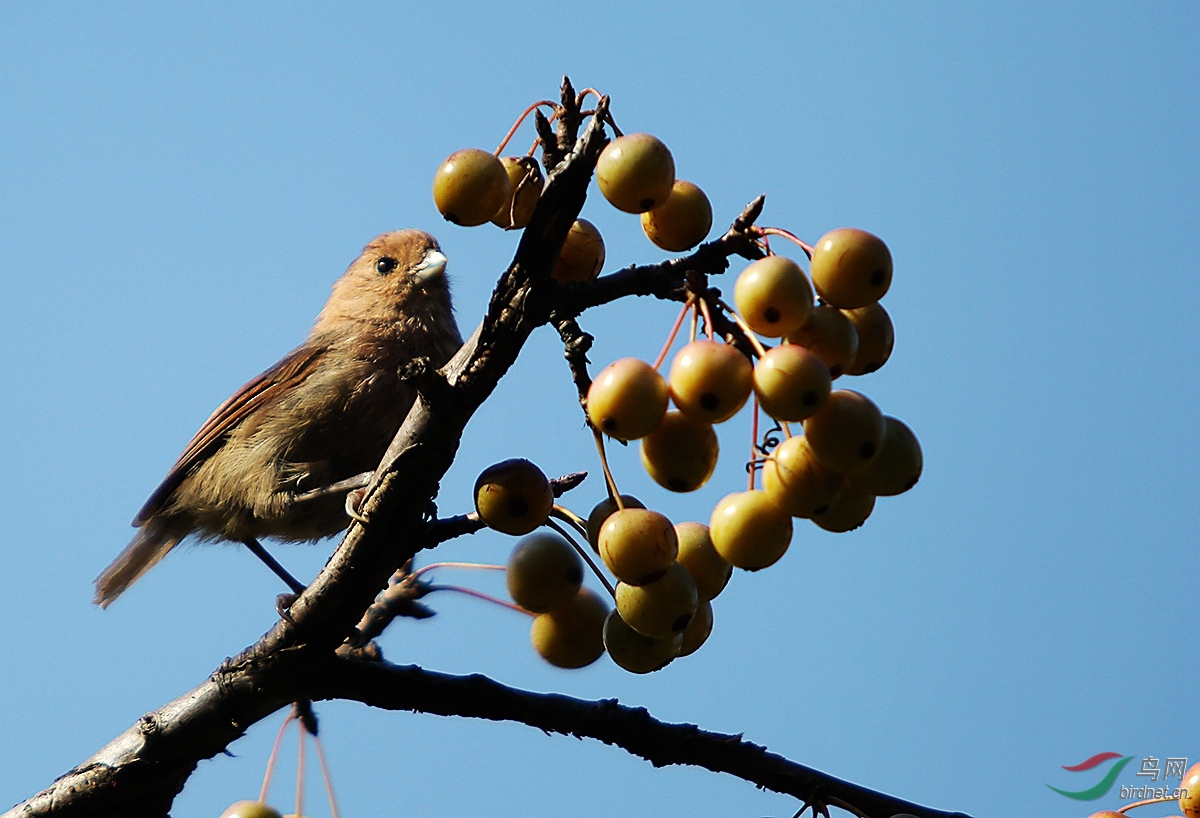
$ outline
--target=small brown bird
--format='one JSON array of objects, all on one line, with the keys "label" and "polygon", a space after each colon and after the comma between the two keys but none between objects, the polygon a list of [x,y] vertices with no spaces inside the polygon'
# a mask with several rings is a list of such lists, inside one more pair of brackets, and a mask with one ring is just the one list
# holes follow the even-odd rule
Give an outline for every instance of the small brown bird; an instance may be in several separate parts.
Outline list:
[{"label": "small brown bird", "polygon": [[399,370],[414,359],[425,357],[436,367],[443,366],[461,345],[444,273],[446,260],[433,236],[417,230],[400,230],[374,238],[337,282],[308,339],[268,370],[241,388],[212,414],[132,522],[140,529],[131,542],[97,579],[95,603],[106,607],[186,536],[242,542],[271,564],[257,540],[265,535],[288,541],[314,541],[346,528],[345,494],[356,476],[374,469],[416,398],[414,389],[402,381]]}]

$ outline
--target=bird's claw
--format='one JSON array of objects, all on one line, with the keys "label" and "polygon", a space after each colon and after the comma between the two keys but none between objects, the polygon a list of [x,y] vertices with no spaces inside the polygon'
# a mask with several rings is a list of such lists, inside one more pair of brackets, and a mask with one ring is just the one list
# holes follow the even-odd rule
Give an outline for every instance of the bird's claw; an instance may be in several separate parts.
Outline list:
[{"label": "bird's claw", "polygon": [[364,526],[368,524],[368,520],[359,510],[366,494],[366,488],[360,488],[348,492],[345,501],[345,512],[349,518]]},{"label": "bird's claw", "polygon": [[277,596],[275,600],[275,607],[277,612],[282,619],[293,625],[296,624],[290,613],[290,608],[299,597],[299,593],[284,593]]}]

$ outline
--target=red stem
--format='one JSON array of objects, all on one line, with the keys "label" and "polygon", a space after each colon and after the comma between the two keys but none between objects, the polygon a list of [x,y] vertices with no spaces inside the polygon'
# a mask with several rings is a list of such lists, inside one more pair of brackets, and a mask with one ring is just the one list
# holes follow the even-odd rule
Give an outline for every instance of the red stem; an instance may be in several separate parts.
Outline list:
[{"label": "red stem", "polygon": [[758,451],[757,447],[759,423],[759,406],[756,394],[752,394],[753,403],[752,408],[752,438],[751,455],[749,473],[749,491],[755,490],[755,482],[756,466],[758,458]]},{"label": "red stem", "polygon": [[330,805],[331,814],[332,818],[340,818],[331,778],[322,745],[319,736],[314,735],[313,738],[325,787]]},{"label": "red stem", "polygon": [[296,718],[295,714],[291,713],[284,720],[278,732],[270,755],[268,761],[263,783],[260,792],[259,802],[265,804],[269,793],[269,787],[273,774],[274,767],[279,750],[287,727],[292,720]]},{"label": "red stem", "polygon": [[527,116],[540,106],[549,106],[555,109],[558,107],[552,102],[547,100],[542,100],[532,104],[525,109],[508,132],[494,153],[498,158],[502,152]]},{"label": "red stem", "polygon": [[759,228],[759,233],[763,238],[765,243],[767,235],[779,235],[791,241],[799,246],[806,253],[807,257],[811,260],[814,250],[813,246],[805,242],[790,232],[781,228],[769,227]]},{"label": "red stem", "polygon": [[704,317],[706,334],[709,340],[715,340],[715,335],[713,323],[709,307],[706,299],[702,298],[699,301],[701,310]]},{"label": "red stem", "polygon": [[692,308],[695,296],[690,294],[687,303],[683,306],[674,323],[667,339],[664,345],[652,365],[653,369],[658,370],[664,360],[676,338],[688,311]]},{"label": "red stem", "polygon": [[452,591],[475,597],[530,616],[535,615],[530,612],[516,605],[476,590],[460,586],[446,585],[429,585],[426,590],[429,592],[440,591]]}]

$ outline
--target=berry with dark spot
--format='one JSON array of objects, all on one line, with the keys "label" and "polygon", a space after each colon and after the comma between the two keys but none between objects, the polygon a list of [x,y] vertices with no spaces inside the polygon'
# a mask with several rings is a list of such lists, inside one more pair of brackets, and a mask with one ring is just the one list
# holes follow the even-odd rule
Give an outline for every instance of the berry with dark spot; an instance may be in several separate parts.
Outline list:
[{"label": "berry with dark spot", "polygon": [[446,220],[461,226],[477,226],[492,219],[510,197],[509,178],[501,161],[491,153],[477,149],[463,149],[450,155],[437,169],[433,184],[433,194],[436,207]]},{"label": "berry with dark spot", "polygon": [[675,561],[667,567],[665,573],[653,582],[639,586],[632,586],[622,582],[616,585],[616,607],[622,619],[635,630],[645,636],[662,639],[670,638],[686,629],[695,613],[699,601],[695,583],[686,569]]},{"label": "berry with dark spot", "polygon": [[609,143],[601,153],[596,166],[596,178],[600,189],[605,198],[618,209],[625,212],[639,214],[651,210],[667,201],[672,192],[675,180],[675,167],[672,155],[665,144],[650,134],[636,133],[622,136]]},{"label": "berry with dark spot", "polygon": [[656,429],[641,439],[641,460],[647,472],[658,484],[674,492],[687,492],[697,490],[708,481],[715,469],[719,453],[718,438],[711,424],[695,420],[678,411],[668,411]]},{"label": "berry with dark spot", "polygon": [[696,420],[711,423],[723,422],[738,412],[748,399],[752,386],[752,365],[745,355],[730,345],[709,340],[698,340],[685,345],[674,357],[669,374],[669,384],[672,400],[683,413]]},{"label": "berry with dark spot", "polygon": [[533,647],[541,657],[551,664],[561,668],[574,669],[586,666],[594,662],[604,653],[603,630],[609,609],[604,599],[586,587],[581,587],[573,599],[566,604],[536,616],[531,626],[530,636]]},{"label": "berry with dark spot", "polygon": [[886,363],[892,354],[894,343],[894,329],[890,317],[882,305],[877,303],[856,309],[843,311],[855,328],[859,341],[858,348],[854,360],[846,369],[848,375],[861,375],[876,371]]},{"label": "berry with dark spot", "polygon": [[474,490],[475,508],[481,519],[489,528],[513,535],[523,535],[532,532],[546,521],[554,504],[554,495],[546,476],[535,464],[523,459],[511,459],[493,465],[484,470],[477,479]]},{"label": "berry with dark spot", "polygon": [[831,393],[822,408],[804,421],[805,436],[817,460],[834,472],[850,475],[862,472],[870,463],[882,443],[885,430],[884,418],[876,405],[862,394],[851,390],[836,390]]},{"label": "berry with dark spot", "polygon": [[512,550],[507,564],[506,583],[510,595],[516,604],[532,613],[543,613],[569,603],[579,591],[583,577],[583,562],[564,537],[552,532],[537,532],[522,538]]},{"label": "berry with dark spot", "polygon": [[786,422],[801,421],[818,411],[830,393],[831,377],[827,367],[820,357],[804,347],[793,344],[785,344],[768,350],[754,367],[753,376],[754,389],[762,409],[770,417]]},{"label": "berry with dark spot", "polygon": [[712,225],[712,209],[708,198],[699,187],[687,181],[677,179],[668,198],[652,210],[642,213],[641,222],[645,234],[657,247],[674,252],[682,252],[699,244],[707,235]]},{"label": "berry with dark spot", "polygon": [[854,481],[873,494],[883,496],[894,496],[911,489],[918,481],[923,468],[923,456],[918,440],[910,428],[897,418],[885,416],[885,433],[879,452],[863,472],[855,476]]},{"label": "berry with dark spot", "polygon": [[789,342],[803,346],[818,355],[828,366],[831,378],[835,379],[848,369],[854,361],[859,345],[857,330],[848,315],[832,305],[824,304],[814,307],[806,323],[798,330],[787,337]]},{"label": "berry with dark spot", "polygon": [[596,376],[587,394],[587,415],[593,426],[612,437],[627,441],[641,438],[655,429],[662,420],[667,408],[669,393],[666,380],[646,362],[636,358],[623,358],[607,366]]},{"label": "berry with dark spot", "polygon": [[782,256],[773,255],[753,262],[744,269],[735,283],[734,296],[738,312],[754,331],[766,337],[784,337],[801,328],[808,319],[813,307],[812,289],[802,269],[792,260]]},{"label": "berry with dark spot", "polygon": [[813,282],[819,296],[828,303],[843,309],[854,309],[876,302],[885,295],[890,286],[893,268],[892,257],[886,244],[877,236],[858,228],[838,228],[823,235],[814,246],[811,262]]}]

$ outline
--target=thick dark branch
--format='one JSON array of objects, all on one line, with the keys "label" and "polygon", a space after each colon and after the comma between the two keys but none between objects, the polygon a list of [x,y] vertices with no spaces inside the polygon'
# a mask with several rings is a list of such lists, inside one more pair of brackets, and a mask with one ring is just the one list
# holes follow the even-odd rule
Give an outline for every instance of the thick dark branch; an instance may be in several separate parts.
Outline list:
[{"label": "thick dark branch", "polygon": [[624,707],[614,700],[588,701],[555,694],[540,694],[508,687],[481,675],[454,676],[426,671],[414,666],[336,660],[322,665],[315,675],[312,696],[317,699],[351,699],[379,708],[523,723],[547,732],[596,739],[644,758],[656,766],[689,765],[733,775],[758,786],[797,797],[808,803],[839,805],[843,803],[872,818],[887,818],[901,812],[922,818],[968,818],[961,814],[930,809],[857,785],[790,761],[740,737],[709,732],[689,724],[668,724],[655,719],[643,708]]},{"label": "thick dark branch", "polygon": [[630,296],[654,296],[659,298],[680,301],[686,300],[685,287],[689,274],[713,275],[722,273],[729,267],[729,256],[738,255],[748,259],[762,258],[763,252],[751,227],[763,208],[764,196],[759,196],[746,207],[723,236],[700,246],[688,256],[672,259],[653,265],[634,265],[588,282],[569,283],[561,286],[554,308],[556,317],[561,320],[578,315],[587,309]]}]

